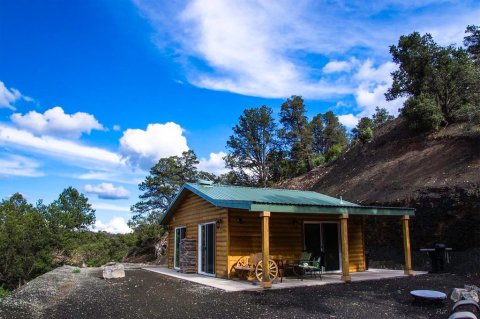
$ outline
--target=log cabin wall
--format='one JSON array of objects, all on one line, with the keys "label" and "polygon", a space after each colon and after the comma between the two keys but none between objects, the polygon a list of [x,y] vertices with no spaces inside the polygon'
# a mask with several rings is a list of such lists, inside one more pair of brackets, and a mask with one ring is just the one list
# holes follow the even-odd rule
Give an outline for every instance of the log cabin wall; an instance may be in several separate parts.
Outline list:
[{"label": "log cabin wall", "polygon": [[[289,213],[272,213],[270,219],[270,254],[276,258],[285,258],[294,259],[299,257],[300,253],[304,250],[303,227],[304,221],[338,221],[338,215],[287,214]],[[232,269],[235,263],[243,256],[258,252],[261,252],[261,220],[258,213],[236,209],[228,209],[229,240],[230,246],[228,260],[229,278],[233,275],[234,270]],[[351,272],[364,271],[365,265],[363,227],[363,221],[361,216],[351,216],[348,221],[348,228],[350,265],[349,269]]]},{"label": "log cabin wall", "polygon": [[173,268],[174,248],[175,232],[175,228],[185,226],[186,228],[186,238],[194,240],[198,243],[198,225],[207,222],[214,222],[218,220],[222,220],[220,227],[215,229],[216,246],[215,259],[215,272],[217,277],[227,278],[227,257],[228,253],[227,249],[228,229],[228,214],[227,209],[215,207],[207,201],[189,191],[183,198],[179,198],[180,203],[177,209],[173,212],[173,216],[169,223],[170,229],[168,240],[168,268]]}]

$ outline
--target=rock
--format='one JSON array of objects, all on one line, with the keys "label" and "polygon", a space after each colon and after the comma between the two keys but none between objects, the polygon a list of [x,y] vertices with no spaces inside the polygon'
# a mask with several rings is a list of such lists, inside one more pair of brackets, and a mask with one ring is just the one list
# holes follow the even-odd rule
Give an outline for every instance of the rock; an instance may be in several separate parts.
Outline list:
[{"label": "rock", "polygon": [[104,267],[103,272],[103,278],[106,279],[122,278],[125,277],[125,270],[124,265],[120,264],[114,264],[112,265],[108,265]]},{"label": "rock", "polygon": [[465,292],[467,292],[467,290],[462,288],[454,288],[451,294],[450,299],[455,302],[457,302],[462,299],[462,294]]}]

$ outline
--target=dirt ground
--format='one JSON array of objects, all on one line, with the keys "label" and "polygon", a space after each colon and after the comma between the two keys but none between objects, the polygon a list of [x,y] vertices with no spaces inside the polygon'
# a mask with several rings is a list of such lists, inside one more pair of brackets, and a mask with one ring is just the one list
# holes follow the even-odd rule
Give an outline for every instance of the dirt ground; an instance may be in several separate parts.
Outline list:
[{"label": "dirt ground", "polygon": [[82,270],[82,274],[70,274],[71,270],[65,270],[63,279],[54,283],[51,279],[44,280],[46,284],[59,286],[54,292],[47,292],[40,296],[42,288],[32,292],[32,287],[15,292],[0,302],[0,318],[118,318],[304,318],[447,318],[452,304],[451,300],[441,304],[417,304],[412,302],[409,291],[415,289],[435,289],[449,294],[454,287],[460,287],[466,284],[480,285],[480,278],[447,274],[420,276],[416,277],[320,286],[314,287],[254,292],[242,292],[230,293],[150,272],[138,269],[126,270],[126,278],[106,281],[102,279],[100,270]]}]

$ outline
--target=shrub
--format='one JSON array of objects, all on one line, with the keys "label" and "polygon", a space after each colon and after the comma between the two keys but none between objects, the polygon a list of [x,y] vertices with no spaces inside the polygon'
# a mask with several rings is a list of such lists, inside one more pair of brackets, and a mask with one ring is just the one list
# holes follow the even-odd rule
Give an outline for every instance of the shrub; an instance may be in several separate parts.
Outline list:
[{"label": "shrub", "polygon": [[434,98],[425,94],[421,94],[418,96],[410,97],[404,104],[404,106],[401,112],[405,119],[408,127],[411,130],[418,133],[436,131],[439,129],[441,124],[445,121],[444,116],[440,107],[436,102]]},{"label": "shrub", "polygon": [[80,268],[76,267],[72,270],[72,273],[80,273],[81,272]]},{"label": "shrub", "polygon": [[343,149],[343,146],[339,144],[334,144],[328,149],[325,155],[325,159],[327,163],[331,162],[337,159],[337,158],[341,153]]},{"label": "shrub", "polygon": [[9,290],[8,290],[3,287],[3,286],[4,285],[0,286],[0,298],[2,298],[6,296],[9,292]]}]

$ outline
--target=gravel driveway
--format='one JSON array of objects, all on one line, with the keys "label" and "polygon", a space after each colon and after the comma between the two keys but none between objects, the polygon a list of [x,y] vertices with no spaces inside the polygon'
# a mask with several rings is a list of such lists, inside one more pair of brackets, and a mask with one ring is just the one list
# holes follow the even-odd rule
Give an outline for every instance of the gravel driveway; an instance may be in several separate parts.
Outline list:
[{"label": "gravel driveway", "polygon": [[0,302],[0,318],[130,318],[326,318],[447,318],[452,302],[439,305],[429,305],[413,304],[408,292],[413,289],[434,289],[449,293],[453,287],[460,287],[466,284],[480,285],[479,277],[460,276],[448,274],[424,276],[301,288],[253,292],[226,292],[139,269],[126,270],[126,278],[107,281],[100,278],[102,272],[98,269],[82,269],[81,274],[73,274],[69,268],[61,267],[58,275],[46,280],[37,278],[42,283],[38,284],[33,281],[26,287],[12,294]]}]

